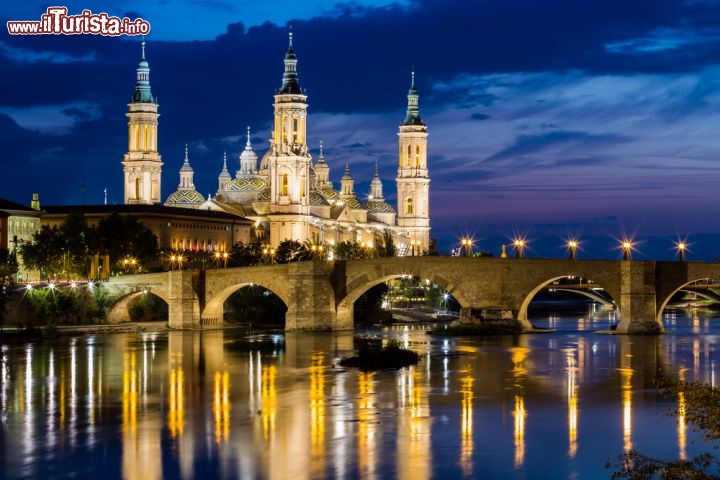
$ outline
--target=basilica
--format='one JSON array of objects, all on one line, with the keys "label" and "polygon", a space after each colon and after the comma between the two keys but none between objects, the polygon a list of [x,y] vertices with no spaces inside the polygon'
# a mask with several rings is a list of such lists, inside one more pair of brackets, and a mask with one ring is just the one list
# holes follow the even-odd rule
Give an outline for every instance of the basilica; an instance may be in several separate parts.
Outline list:
[{"label": "basilica", "polygon": [[[225,212],[251,219],[253,240],[275,247],[285,239],[331,244],[342,241],[353,241],[370,246],[378,236],[387,232],[391,235],[400,255],[418,255],[430,248],[429,199],[429,176],[427,162],[427,126],[421,121],[413,71],[411,85],[407,98],[407,113],[398,130],[397,203],[395,208],[385,200],[377,162],[366,203],[360,200],[355,191],[350,162],[346,162],[339,190],[335,189],[321,143],[316,161],[310,155],[307,142],[307,96],[298,81],[297,58],[290,33],[281,86],[274,97],[274,120],[269,148],[259,157],[253,148],[248,127],[246,144],[240,156],[235,175],[231,175],[226,155],[219,175],[216,194],[205,198],[195,188],[187,147],[179,175],[179,186],[163,202],[165,206]],[[157,148],[158,104],[150,89],[149,70],[143,41],[141,59],[138,65],[136,87],[128,108],[128,150],[123,159],[124,183],[124,203],[129,204],[161,204],[161,172],[163,163]]]}]

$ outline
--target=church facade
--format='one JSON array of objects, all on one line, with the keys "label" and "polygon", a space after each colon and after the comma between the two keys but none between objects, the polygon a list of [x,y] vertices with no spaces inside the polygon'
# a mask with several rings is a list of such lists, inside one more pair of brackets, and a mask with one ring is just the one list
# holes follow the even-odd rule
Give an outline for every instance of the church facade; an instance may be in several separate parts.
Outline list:
[{"label": "church facade", "polygon": [[[413,71],[411,85],[407,98],[407,113],[398,130],[397,203],[395,208],[386,201],[377,163],[366,203],[358,200],[348,161],[337,191],[330,177],[330,168],[325,160],[321,142],[319,155],[315,161],[309,152],[307,122],[307,96],[298,83],[297,58],[293,45],[291,32],[284,62],[282,85],[275,95],[273,125],[269,148],[259,157],[251,145],[249,127],[245,147],[239,157],[238,170],[231,176],[226,156],[219,176],[216,194],[206,199],[196,189],[187,149],[179,174],[180,180],[178,187],[163,203],[167,206],[227,212],[252,220],[254,240],[275,247],[285,239],[331,245],[341,241],[353,241],[369,246],[384,232],[391,233],[399,255],[420,254],[430,248],[429,195],[429,175],[427,161],[427,128],[421,119]],[[158,106],[150,91],[149,70],[143,45],[142,57],[138,66],[135,92],[128,106],[128,150],[123,161],[125,180],[125,203],[159,204],[161,160],[157,147]]]}]

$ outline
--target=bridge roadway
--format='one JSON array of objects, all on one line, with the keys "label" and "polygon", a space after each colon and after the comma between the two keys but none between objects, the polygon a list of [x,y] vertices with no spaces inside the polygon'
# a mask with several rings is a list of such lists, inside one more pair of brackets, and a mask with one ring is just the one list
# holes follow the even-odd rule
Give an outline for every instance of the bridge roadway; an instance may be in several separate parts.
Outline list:
[{"label": "bridge roadway", "polygon": [[110,322],[128,318],[127,307],[134,297],[148,291],[167,301],[169,308],[169,325],[174,328],[221,328],[223,323],[223,305],[226,299],[240,288],[251,285],[260,285],[274,292],[287,305],[286,330],[343,330],[353,328],[353,303],[367,290],[377,284],[406,275],[428,279],[450,293],[461,304],[460,322],[519,323],[525,331],[533,329],[527,317],[527,308],[536,293],[560,279],[578,277],[589,280],[603,288],[618,305],[620,317],[617,333],[650,333],[663,331],[662,313],[671,296],[697,280],[712,282],[720,278],[720,263],[609,260],[513,259],[423,256],[419,257],[384,257],[359,260],[327,262],[321,260],[278,265],[192,271],[187,270],[115,277],[105,284],[116,303],[107,316]]}]

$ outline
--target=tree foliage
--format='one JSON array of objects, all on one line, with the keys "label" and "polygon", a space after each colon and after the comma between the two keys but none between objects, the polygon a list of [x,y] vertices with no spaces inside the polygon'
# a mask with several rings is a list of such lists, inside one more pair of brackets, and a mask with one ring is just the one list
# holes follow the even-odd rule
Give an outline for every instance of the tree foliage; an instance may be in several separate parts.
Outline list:
[{"label": "tree foliage", "polygon": [[283,240],[278,246],[275,252],[275,261],[280,264],[294,262],[312,260],[312,253],[308,249],[306,245],[296,240]]},{"label": "tree foliage", "polygon": [[145,270],[151,270],[158,264],[159,258],[158,240],[153,233],[132,216],[124,216],[114,213],[101,219],[96,227],[88,227],[83,214],[78,212],[70,212],[61,226],[50,227],[46,225],[33,235],[32,239],[20,245],[20,252],[27,268],[40,271],[43,278],[51,278],[57,276],[84,276],[88,274],[89,255],[97,254],[110,256],[110,261],[116,271],[122,268],[123,259],[132,257]]},{"label": "tree foliage", "polygon": [[396,255],[396,248],[392,236],[388,230],[386,230],[381,234],[376,234],[374,240],[375,250],[375,254],[379,257],[392,257]]}]

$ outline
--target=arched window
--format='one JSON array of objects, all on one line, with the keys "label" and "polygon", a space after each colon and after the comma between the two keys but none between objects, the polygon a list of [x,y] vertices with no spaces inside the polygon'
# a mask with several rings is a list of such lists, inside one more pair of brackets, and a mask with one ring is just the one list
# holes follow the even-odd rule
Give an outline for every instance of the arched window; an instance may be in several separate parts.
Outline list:
[{"label": "arched window", "polygon": [[283,196],[287,196],[288,194],[288,178],[287,174],[283,174],[282,177],[282,181],[281,186],[282,184],[281,191],[281,195]]},{"label": "arched window", "polygon": [[136,178],[135,181],[135,199],[141,199],[141,182],[140,178]]},{"label": "arched window", "polygon": [[421,149],[420,145],[417,145],[416,148],[416,168],[421,168]]},{"label": "arched window", "polygon": [[144,128],[144,133],[143,150],[148,150],[148,139],[149,141],[148,131],[149,129],[147,125],[145,125]]},{"label": "arched window", "polygon": [[135,133],[134,131],[135,137],[135,141],[133,150],[137,151],[140,150],[140,129],[139,125],[135,125]]},{"label": "arched window", "polygon": [[412,148],[411,145],[408,145],[407,149],[406,166],[407,168],[411,167]]},{"label": "arched window", "polygon": [[408,197],[406,201],[406,213],[409,214],[413,214],[413,199],[410,197]]},{"label": "arched window", "polygon": [[293,143],[298,143],[298,133],[299,135],[298,128],[298,120],[297,118],[293,118],[292,133],[293,139]]}]

